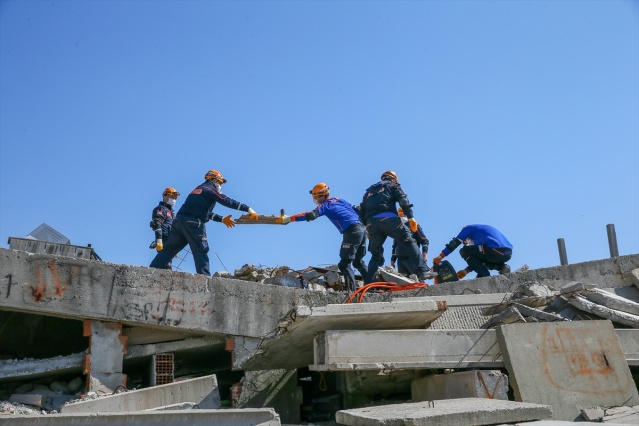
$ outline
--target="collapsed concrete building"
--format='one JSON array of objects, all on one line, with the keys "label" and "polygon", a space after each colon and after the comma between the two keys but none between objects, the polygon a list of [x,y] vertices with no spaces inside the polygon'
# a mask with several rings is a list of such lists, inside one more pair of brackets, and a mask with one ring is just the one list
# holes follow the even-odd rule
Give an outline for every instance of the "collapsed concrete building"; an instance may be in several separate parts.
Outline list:
[{"label": "collapsed concrete building", "polygon": [[[0,249],[0,401],[0,423],[15,424],[204,424],[294,424],[325,421],[348,425],[389,424],[537,424],[545,419],[568,421],[604,421],[630,424],[639,418],[639,255],[619,256],[592,262],[530,270],[403,291],[370,292],[347,304],[350,295],[339,290],[340,278],[334,268],[311,268],[299,274],[284,267],[265,270],[248,265],[232,274],[208,276],[101,262],[91,248],[12,239],[9,249]],[[23,407],[40,407],[36,414]]]}]

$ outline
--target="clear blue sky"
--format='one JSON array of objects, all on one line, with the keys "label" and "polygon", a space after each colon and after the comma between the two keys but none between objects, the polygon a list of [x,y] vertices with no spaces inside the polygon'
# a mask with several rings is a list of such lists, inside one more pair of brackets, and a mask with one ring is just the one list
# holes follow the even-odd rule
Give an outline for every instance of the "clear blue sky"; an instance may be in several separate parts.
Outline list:
[{"label": "clear blue sky", "polygon": [[[81,246],[90,243],[105,262],[146,266],[152,261],[150,215],[164,188],[172,185],[182,193],[177,208],[210,168],[219,169],[228,180],[223,191],[262,214],[297,213],[314,208],[308,190],[321,181],[329,184],[333,195],[358,204],[365,190],[387,169],[395,170],[431,243],[431,260],[465,224],[486,223],[501,229],[514,245],[513,270],[527,263],[533,269],[559,265],[557,238],[564,238],[570,264],[609,257],[606,224],[615,224],[620,255],[639,254],[639,1],[562,1],[111,1],[1,0],[0,5],[0,247],[7,248],[7,237],[23,237],[45,222]],[[212,270],[236,269],[246,263],[297,268],[337,263],[341,236],[325,217],[312,222],[284,226],[248,225],[228,229],[220,223],[207,224]],[[449,258],[458,270],[465,265],[457,251]],[[240,213],[218,205],[214,212],[239,217]],[[194,272],[190,256],[181,268]],[[385,245],[388,265],[390,244]]]}]

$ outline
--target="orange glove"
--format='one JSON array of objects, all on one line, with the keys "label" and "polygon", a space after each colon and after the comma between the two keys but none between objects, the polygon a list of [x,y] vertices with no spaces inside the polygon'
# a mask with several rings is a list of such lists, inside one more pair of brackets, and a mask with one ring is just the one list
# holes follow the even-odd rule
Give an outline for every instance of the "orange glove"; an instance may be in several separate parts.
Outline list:
[{"label": "orange glove", "polygon": [[231,228],[235,226],[235,223],[230,214],[222,219],[222,222],[229,228]]},{"label": "orange glove", "polygon": [[460,279],[464,278],[468,273],[469,272],[465,269],[464,269],[457,272],[457,277]]},{"label": "orange glove", "polygon": [[418,224],[416,220],[413,218],[412,218],[408,220],[409,225],[412,232],[417,232],[418,228]]},{"label": "orange glove", "polygon": [[440,264],[442,260],[445,256],[443,253],[439,253],[441,254],[433,259],[433,264]]},{"label": "orange glove", "polygon": [[250,219],[258,220],[258,214],[251,208],[250,207],[248,211]]}]

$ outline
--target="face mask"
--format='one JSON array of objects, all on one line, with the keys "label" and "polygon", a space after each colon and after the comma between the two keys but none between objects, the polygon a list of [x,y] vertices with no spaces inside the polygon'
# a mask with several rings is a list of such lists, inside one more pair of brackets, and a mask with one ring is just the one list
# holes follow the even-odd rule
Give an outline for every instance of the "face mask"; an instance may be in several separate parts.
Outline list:
[{"label": "face mask", "polygon": [[313,201],[315,205],[319,205],[321,203],[315,198],[313,198]]},{"label": "face mask", "polygon": [[176,199],[170,198],[168,198],[166,202],[166,204],[167,204],[172,207],[176,204]]},{"label": "face mask", "polygon": [[221,194],[222,192],[220,183],[216,182],[213,182],[213,184],[217,191]]}]

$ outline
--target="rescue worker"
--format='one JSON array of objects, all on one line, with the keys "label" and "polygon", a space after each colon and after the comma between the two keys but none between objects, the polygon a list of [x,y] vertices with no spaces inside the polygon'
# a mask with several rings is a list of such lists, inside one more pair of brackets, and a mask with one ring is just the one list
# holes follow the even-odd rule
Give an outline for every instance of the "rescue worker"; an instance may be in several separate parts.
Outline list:
[{"label": "rescue worker", "polygon": [[[368,275],[364,283],[370,283],[374,281],[379,267],[384,264],[383,245],[388,236],[392,238],[398,243],[398,249],[405,253],[408,258],[407,266],[411,275],[415,273],[420,281],[432,278],[437,275],[430,272],[411,233],[418,231],[418,224],[413,216],[412,205],[403,191],[399,183],[397,174],[391,169],[382,174],[380,181],[369,187],[363,197],[360,207],[360,218],[366,226],[369,242],[368,251],[372,254],[368,266]],[[396,204],[400,205],[406,215],[409,227],[405,227],[398,215]]]},{"label": "rescue worker", "polygon": [[464,226],[459,234],[450,241],[441,252],[439,256],[433,259],[433,264],[439,264],[441,260],[455,250],[459,245],[464,244],[464,247],[460,249],[460,255],[465,260],[468,265],[465,269],[457,272],[457,275],[460,279],[466,276],[469,272],[473,271],[477,272],[477,278],[490,276],[489,270],[496,270],[501,274],[505,274],[510,272],[510,267],[505,263],[511,259],[513,246],[503,234],[497,229],[489,225],[475,224]]},{"label": "rescue worker", "polygon": [[230,228],[234,227],[235,223],[230,215],[223,217],[212,212],[217,202],[226,207],[249,213],[251,219],[258,220],[258,214],[247,205],[239,202],[223,194],[220,186],[227,181],[219,171],[211,169],[205,175],[205,181],[194,189],[187,197],[184,203],[178,211],[172,226],[171,232],[168,239],[164,245],[163,250],[159,251],[149,266],[166,269],[167,262],[188,244],[191,250],[194,260],[197,274],[210,275],[208,252],[209,248],[205,224],[210,220],[223,223]]},{"label": "rescue worker", "polygon": [[[409,267],[408,262],[410,262],[410,253],[405,253],[395,240],[394,239],[392,249],[391,266],[394,268],[397,262],[397,271],[402,274],[409,275],[409,270],[416,270],[416,265]],[[426,236],[420,224],[418,224],[416,232],[412,232],[411,235],[416,242],[418,248],[421,248],[421,256],[427,267],[429,240]],[[398,210],[398,214],[405,227],[409,225],[407,225],[408,220],[401,207]]]},{"label": "rescue worker", "polygon": [[356,287],[354,272],[351,266],[351,262],[364,278],[367,276],[367,269],[363,258],[366,253],[366,229],[360,221],[353,205],[342,199],[330,197],[330,188],[324,183],[318,183],[309,192],[312,196],[314,202],[317,206],[314,210],[290,216],[282,215],[277,221],[285,224],[304,220],[311,221],[321,216],[326,216],[336,227],[343,237],[339,257],[338,269],[344,276],[346,291],[354,291]]},{"label": "rescue worker", "polygon": [[[155,239],[149,248],[155,248],[158,252],[163,250],[164,243],[168,238],[171,228],[174,216],[174,212],[173,208],[180,194],[175,188],[167,187],[162,194],[162,201],[152,210],[152,219],[150,223],[150,227],[154,231]],[[169,259],[166,269],[171,269],[171,259]]]}]

